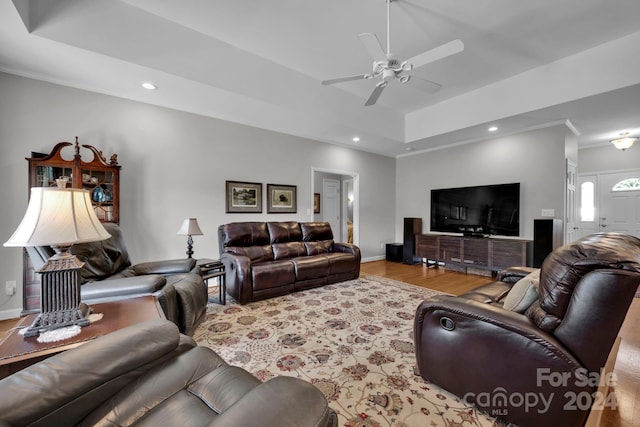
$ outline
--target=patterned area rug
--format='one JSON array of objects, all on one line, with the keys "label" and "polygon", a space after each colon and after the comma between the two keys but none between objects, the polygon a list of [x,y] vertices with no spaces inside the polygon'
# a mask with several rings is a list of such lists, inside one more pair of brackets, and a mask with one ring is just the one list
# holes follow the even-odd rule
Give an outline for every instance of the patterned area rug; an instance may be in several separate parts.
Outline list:
[{"label": "patterned area rug", "polygon": [[455,396],[425,381],[417,374],[413,340],[413,320],[415,311],[421,300],[438,292],[375,276],[364,276],[358,279],[241,306],[232,300],[225,306],[210,304],[206,320],[195,333],[194,339],[201,345],[210,347],[229,363],[244,368],[263,381],[276,376],[287,375],[301,378],[314,384],[325,394],[331,407],[339,414],[339,427],[409,426],[497,426],[501,424],[478,410],[468,407]]}]

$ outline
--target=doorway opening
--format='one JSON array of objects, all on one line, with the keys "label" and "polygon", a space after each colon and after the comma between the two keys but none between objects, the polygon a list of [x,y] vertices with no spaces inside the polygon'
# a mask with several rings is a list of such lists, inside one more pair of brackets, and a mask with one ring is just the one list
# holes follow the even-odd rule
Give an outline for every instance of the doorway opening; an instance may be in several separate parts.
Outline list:
[{"label": "doorway opening", "polygon": [[[351,171],[338,170],[312,167],[311,174],[311,183],[312,193],[310,198],[311,202],[310,216],[313,221],[325,221],[330,222],[335,241],[351,243],[359,246],[359,174]],[[314,206],[314,201],[319,201],[319,206]]]}]

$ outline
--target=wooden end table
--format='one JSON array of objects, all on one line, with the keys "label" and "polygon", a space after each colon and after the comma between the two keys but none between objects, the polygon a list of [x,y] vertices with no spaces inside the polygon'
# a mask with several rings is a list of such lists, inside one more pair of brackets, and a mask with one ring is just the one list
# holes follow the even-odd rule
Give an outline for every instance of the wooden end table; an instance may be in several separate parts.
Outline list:
[{"label": "wooden end table", "polygon": [[17,332],[20,328],[29,326],[38,314],[32,314],[20,319],[16,325],[0,342],[0,379],[12,374],[39,361],[61,352],[78,346],[88,341],[134,324],[150,320],[165,319],[165,315],[157,299],[151,295],[90,305],[93,313],[103,313],[103,318],[96,322],[82,328],[80,334],[64,340],[48,343],[39,343],[36,337],[25,338]]}]

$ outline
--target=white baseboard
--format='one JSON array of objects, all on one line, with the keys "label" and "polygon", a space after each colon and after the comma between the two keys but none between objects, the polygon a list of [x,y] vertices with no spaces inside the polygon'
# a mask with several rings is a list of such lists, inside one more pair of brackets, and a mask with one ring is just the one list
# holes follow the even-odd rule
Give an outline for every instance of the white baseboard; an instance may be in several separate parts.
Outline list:
[{"label": "white baseboard", "polygon": [[0,320],[15,319],[19,318],[21,314],[22,310],[21,308],[17,308],[15,309],[0,311]]},{"label": "white baseboard", "polygon": [[379,255],[381,256],[369,257],[361,259],[361,263],[371,262],[375,261],[384,260],[386,257],[383,255]]}]

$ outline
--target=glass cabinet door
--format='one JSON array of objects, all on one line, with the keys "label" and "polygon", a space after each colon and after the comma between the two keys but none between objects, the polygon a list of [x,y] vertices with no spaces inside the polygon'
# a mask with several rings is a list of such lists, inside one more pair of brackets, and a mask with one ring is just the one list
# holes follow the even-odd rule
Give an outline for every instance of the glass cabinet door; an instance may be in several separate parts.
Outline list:
[{"label": "glass cabinet door", "polygon": [[73,169],[69,167],[41,166],[36,166],[36,178],[35,187],[53,187],[57,186],[56,180],[62,177],[66,177],[68,180],[67,187],[71,187],[72,176],[73,174]]},{"label": "glass cabinet door", "polygon": [[86,169],[82,169],[82,188],[90,192],[92,202],[98,219],[102,221],[114,221],[114,191],[115,179],[113,171]]}]

